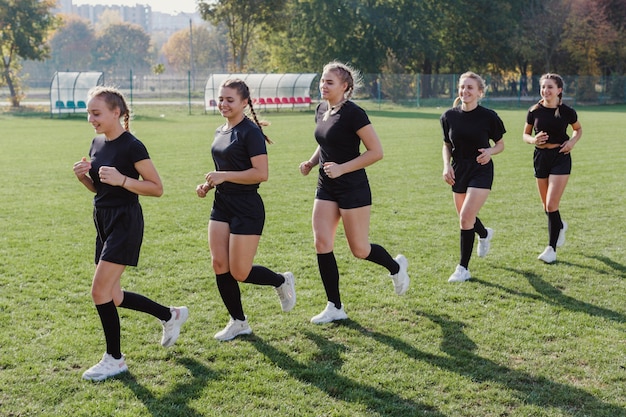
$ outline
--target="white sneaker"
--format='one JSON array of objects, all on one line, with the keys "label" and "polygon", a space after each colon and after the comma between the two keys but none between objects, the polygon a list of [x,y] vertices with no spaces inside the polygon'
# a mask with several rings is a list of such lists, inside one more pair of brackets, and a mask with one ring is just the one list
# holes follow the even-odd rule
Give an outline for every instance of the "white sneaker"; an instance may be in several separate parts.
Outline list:
[{"label": "white sneaker", "polygon": [[408,261],[404,255],[398,254],[394,260],[399,264],[400,268],[398,272],[394,275],[390,275],[393,282],[395,291],[397,295],[402,295],[408,290],[410,283],[410,279],[408,273]]},{"label": "white sneaker", "polygon": [[549,264],[555,262],[557,257],[555,251],[551,246],[547,246],[543,252],[538,256],[538,259],[543,261],[544,262]]},{"label": "white sneaker", "polygon": [[565,242],[565,233],[568,229],[568,224],[566,223],[568,222],[562,221],[563,226],[560,230],[558,238],[556,245],[557,248],[563,246]]},{"label": "white sneaker", "polygon": [[457,266],[454,273],[449,277],[448,282],[463,282],[469,280],[471,277],[469,270],[464,267],[460,265],[457,265]]},{"label": "white sneaker", "polygon": [[231,340],[240,335],[247,335],[252,333],[252,329],[248,326],[247,317],[244,321],[231,318],[228,323],[224,329],[214,335],[214,338],[221,341],[227,341]]},{"label": "white sneaker", "polygon": [[334,303],[329,301],[325,309],[319,314],[311,318],[311,323],[318,324],[328,323],[334,321],[340,320],[344,320],[348,318],[347,314],[345,313],[343,303],[340,309],[336,308]]},{"label": "white sneaker", "polygon": [[281,303],[281,307],[283,312],[289,312],[294,308],[296,301],[295,284],[295,280],[294,275],[290,272],[286,272],[281,275],[285,278],[285,282],[280,286],[275,288],[277,294],[279,298]]},{"label": "white sneaker", "polygon": [[170,307],[170,310],[173,316],[166,322],[162,320],[163,329],[161,343],[162,347],[169,347],[173,345],[176,341],[179,336],[181,326],[186,322],[189,313],[188,308],[183,306],[184,307]]},{"label": "white sneaker", "polygon": [[83,373],[82,378],[86,380],[97,381],[101,381],[127,371],[129,370],[125,362],[125,358],[124,354],[120,359],[116,359],[111,355],[105,352],[100,362],[93,366]]},{"label": "white sneaker", "polygon": [[490,247],[490,243],[493,237],[494,231],[490,228],[486,228],[487,232],[487,236],[484,238],[479,238],[478,240],[477,253],[479,257],[484,257],[488,254]]}]

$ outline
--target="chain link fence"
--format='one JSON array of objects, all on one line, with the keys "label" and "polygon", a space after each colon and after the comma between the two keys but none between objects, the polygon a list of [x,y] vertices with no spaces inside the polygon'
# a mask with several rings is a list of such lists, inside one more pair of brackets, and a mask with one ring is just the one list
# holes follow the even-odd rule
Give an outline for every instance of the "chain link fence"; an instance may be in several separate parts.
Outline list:
[{"label": "chain link fence", "polygon": [[[457,94],[457,85],[460,74],[364,74],[362,86],[355,94],[355,100],[367,100],[381,104],[393,104],[408,107],[450,107]],[[185,102],[199,104],[204,100],[205,85],[211,73],[195,72],[180,76],[148,73],[130,73],[106,77],[103,83],[118,87],[132,100],[163,102]],[[563,76],[565,82],[564,101],[572,105],[602,105],[626,103],[626,76],[575,76]],[[539,76],[521,77],[481,74],[486,81],[488,87],[482,103],[490,107],[526,107],[540,99]],[[27,80],[25,106],[32,100],[44,100],[49,98],[50,80]],[[310,96],[313,101],[319,100],[319,75],[311,82]],[[0,90],[0,101],[6,103],[9,98],[8,90],[3,86]]]}]

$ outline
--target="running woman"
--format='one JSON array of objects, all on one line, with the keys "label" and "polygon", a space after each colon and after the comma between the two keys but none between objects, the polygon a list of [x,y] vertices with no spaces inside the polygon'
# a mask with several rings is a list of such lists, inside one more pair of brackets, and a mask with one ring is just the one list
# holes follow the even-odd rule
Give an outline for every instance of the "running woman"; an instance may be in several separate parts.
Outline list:
[{"label": "running woman", "polygon": [[[407,291],[410,283],[407,258],[400,254],[394,259],[382,246],[369,243],[369,230],[372,199],[371,192],[365,168],[383,158],[382,145],[365,111],[349,99],[361,82],[356,71],[343,63],[331,62],[324,67],[319,86],[323,101],[317,107],[315,117],[316,127],[314,133],[318,146],[310,158],[299,165],[302,175],[308,175],[314,166],[319,165],[318,182],[312,216],[312,223],[319,270],[328,300],[325,310],[311,319],[311,323],[325,323],[348,318],[340,297],[339,284],[339,272],[333,250],[338,223],[342,220],[347,240],[352,253],[355,257],[373,262],[387,268],[393,283],[396,294],[401,295]],[[361,142],[366,147],[365,153],[360,153]]]},{"label": "running woman", "polygon": [[[213,267],[219,292],[230,317],[226,327],[214,335],[216,340],[227,341],[239,336],[252,333],[242,306],[239,282],[274,287],[280,300],[282,311],[291,311],[296,303],[295,280],[291,271],[280,274],[260,265],[252,265],[259,244],[265,220],[264,204],[258,190],[260,183],[268,180],[268,160],[266,143],[272,143],[261,128],[267,122],[259,122],[255,113],[247,84],[241,79],[227,79],[221,85],[219,91],[218,108],[226,122],[216,130],[211,150],[216,169],[205,175],[206,182],[196,187],[197,195],[203,199],[212,188],[216,190],[208,228],[208,237]],[[245,112],[248,107],[254,121],[247,117]]]},{"label": "running woman", "polygon": [[[479,257],[485,257],[489,251],[494,232],[491,228],[486,228],[477,216],[490,193],[494,177],[494,167],[492,156],[502,152],[504,148],[503,136],[506,130],[501,119],[495,112],[480,105],[479,101],[484,94],[486,88],[484,80],[478,75],[472,72],[466,72],[460,76],[458,87],[458,96],[454,101],[452,108],[443,113],[440,120],[443,131],[443,180],[452,187],[454,203],[460,221],[460,260],[453,274],[449,277],[448,282],[461,282],[471,279],[471,274],[468,268],[475,241],[475,233],[479,236],[477,252]],[[494,141],[494,147],[490,145],[490,140]]]},{"label": "running woman", "polygon": [[[571,151],[582,135],[582,128],[575,110],[562,102],[564,83],[562,77],[553,73],[548,73],[541,76],[540,83],[541,100],[529,109],[523,133],[523,139],[526,143],[535,145],[534,156],[534,169],[537,186],[544,210],[548,217],[548,246],[537,258],[548,264],[556,261],[556,250],[565,243],[565,233],[568,228],[567,222],[562,221],[559,209],[561,199],[566,187],[571,171],[572,166]],[[567,129],[571,124],[573,132],[571,138],[567,135]]]},{"label": "running woman", "polygon": [[[150,314],[159,319],[163,327],[161,342],[162,347],[172,346],[178,338],[181,326],[188,318],[188,307],[166,307],[142,295],[120,289],[121,276],[127,266],[137,266],[144,232],[144,220],[138,195],[160,197],[163,192],[162,182],[145,146],[129,132],[130,110],[123,96],[117,89],[99,86],[91,90],[88,95],[88,120],[98,135],[93,139],[89,152],[90,160],[84,158],[74,164],[73,171],[80,182],[90,191],[95,193],[93,217],[97,234],[96,239],[95,260],[96,268],[92,283],[91,294],[101,321],[106,341],[106,350],[101,361],[83,373],[83,379],[99,381],[129,370],[121,350],[120,323],[117,306]],[[124,126],[119,122],[122,117]]]}]

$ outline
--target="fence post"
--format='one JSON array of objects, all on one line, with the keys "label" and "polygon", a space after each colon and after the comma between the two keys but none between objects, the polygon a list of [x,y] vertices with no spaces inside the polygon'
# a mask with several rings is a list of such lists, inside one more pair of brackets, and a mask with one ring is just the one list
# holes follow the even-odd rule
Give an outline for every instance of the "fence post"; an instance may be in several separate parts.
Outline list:
[{"label": "fence post", "polygon": [[190,116],[191,114],[191,71],[188,71],[188,110]]},{"label": "fence post", "polygon": [[130,70],[130,106],[132,109],[133,105],[133,73],[131,68]]}]

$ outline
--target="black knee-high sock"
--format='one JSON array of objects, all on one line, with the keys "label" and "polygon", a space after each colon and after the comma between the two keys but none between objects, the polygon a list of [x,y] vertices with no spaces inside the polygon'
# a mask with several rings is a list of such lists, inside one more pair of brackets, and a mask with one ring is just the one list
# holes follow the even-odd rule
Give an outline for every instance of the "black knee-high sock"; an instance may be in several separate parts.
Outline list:
[{"label": "black knee-high sock", "polygon": [[469,229],[465,230],[460,230],[460,265],[468,269],[469,262],[471,257],[474,245],[475,239],[475,234],[474,229]]},{"label": "black knee-high sock", "polygon": [[548,224],[549,240],[549,244],[556,252],[556,243],[557,243],[560,231],[564,227],[560,216],[560,212],[558,210],[556,211],[548,213]]},{"label": "black knee-high sock", "polygon": [[336,308],[341,308],[341,302],[339,288],[339,273],[335,257],[333,251],[325,254],[317,254],[318,266],[328,301],[334,302]]},{"label": "black knee-high sock", "polygon": [[371,244],[371,250],[369,255],[365,259],[387,268],[391,275],[395,275],[399,272],[400,266],[383,247],[377,244]]},{"label": "black knee-high sock", "polygon": [[260,265],[253,265],[251,271],[249,275],[244,282],[247,283],[259,285],[270,285],[275,287],[279,287],[281,285],[285,282],[285,278],[281,275],[276,273],[265,267]]},{"label": "black knee-high sock", "polygon": [[486,229],[478,217],[476,217],[474,228],[475,232],[480,236],[478,237],[483,238],[483,239],[487,237],[488,233]]},{"label": "black knee-high sock", "polygon": [[122,302],[119,307],[147,313],[163,321],[168,321],[171,317],[171,312],[169,308],[158,303],[142,295],[133,292],[123,291],[124,297]]},{"label": "black knee-high sock", "polygon": [[216,280],[218,289],[224,304],[231,317],[238,320],[245,320],[245,316],[243,310],[240,291],[238,283],[232,276],[230,272],[222,274],[216,274]]},{"label": "black knee-high sock", "polygon": [[100,318],[104,332],[106,343],[106,352],[118,360],[122,357],[121,350],[121,334],[119,316],[115,305],[113,301],[111,301],[103,304],[95,305]]}]

